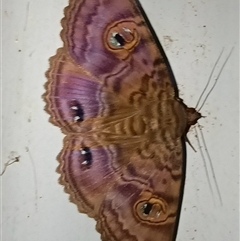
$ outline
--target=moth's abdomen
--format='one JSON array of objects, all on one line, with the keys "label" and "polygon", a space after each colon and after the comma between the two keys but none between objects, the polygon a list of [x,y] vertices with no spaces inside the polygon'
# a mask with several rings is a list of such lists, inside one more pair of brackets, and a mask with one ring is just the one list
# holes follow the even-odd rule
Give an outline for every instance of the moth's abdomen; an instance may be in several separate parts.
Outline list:
[{"label": "moth's abdomen", "polygon": [[146,108],[148,120],[149,132],[155,136],[156,142],[160,143],[164,143],[168,146],[174,147],[174,141],[178,139],[183,135],[186,125],[186,116],[185,111],[182,105],[177,101],[173,98],[174,99],[160,100],[154,105],[152,105],[152,108]]}]

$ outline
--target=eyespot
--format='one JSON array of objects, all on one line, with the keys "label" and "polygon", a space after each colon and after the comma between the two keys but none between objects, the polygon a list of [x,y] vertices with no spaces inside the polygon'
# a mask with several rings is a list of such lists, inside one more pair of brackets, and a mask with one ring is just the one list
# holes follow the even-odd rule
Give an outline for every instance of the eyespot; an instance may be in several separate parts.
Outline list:
[{"label": "eyespot", "polygon": [[135,212],[137,218],[141,220],[139,221],[158,224],[167,220],[169,214],[168,211],[168,206],[165,200],[159,197],[155,196],[153,196],[150,192],[146,192],[141,195],[140,200],[137,201],[134,206],[134,214]]},{"label": "eyespot", "polygon": [[82,161],[81,163],[82,167],[90,168],[90,167],[92,163],[92,154],[90,148],[86,147],[85,147],[81,149],[80,152],[80,153],[82,157]]},{"label": "eyespot", "polygon": [[113,32],[111,38],[110,36],[110,40],[109,40],[112,46],[115,47],[120,47],[124,46],[125,42],[124,37],[120,34],[116,32]]},{"label": "eyespot", "polygon": [[104,43],[106,43],[106,48],[115,53],[118,57],[123,58],[123,59],[128,57],[130,53],[138,44],[140,40],[140,37],[137,31],[137,26],[134,22],[128,21],[120,21],[108,27],[104,35]]},{"label": "eyespot", "polygon": [[148,216],[150,213],[152,209],[153,205],[154,204],[149,203],[145,203],[145,205],[144,203],[142,207],[143,215],[144,215]]},{"label": "eyespot", "polygon": [[80,103],[76,100],[73,100],[69,103],[71,115],[73,117],[73,121],[76,122],[82,122],[84,118],[84,114],[83,109]]},{"label": "eyespot", "polygon": [[151,199],[147,201],[144,201],[140,202],[137,206],[139,213],[139,214],[143,219],[147,219],[151,220],[155,219],[157,220],[161,214],[166,212],[166,207],[163,201],[159,199]]}]

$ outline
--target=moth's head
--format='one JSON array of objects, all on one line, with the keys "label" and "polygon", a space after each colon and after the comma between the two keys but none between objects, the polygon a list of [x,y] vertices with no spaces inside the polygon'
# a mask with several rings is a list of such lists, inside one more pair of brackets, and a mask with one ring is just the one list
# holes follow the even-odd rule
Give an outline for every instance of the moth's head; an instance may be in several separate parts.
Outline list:
[{"label": "moth's head", "polygon": [[187,134],[187,131],[188,133],[190,127],[193,125],[195,125],[198,121],[199,119],[203,117],[195,108],[189,107],[186,106],[186,110],[185,108],[186,112],[187,122],[185,133]]},{"label": "moth's head", "polygon": [[185,121],[186,119],[185,126],[185,134],[184,132],[185,136],[186,136],[191,126],[195,125],[198,121],[200,118],[205,117],[200,114],[202,113],[199,113],[196,109],[192,107],[188,107],[183,101],[181,98],[177,97],[176,100],[183,106],[185,114]]}]

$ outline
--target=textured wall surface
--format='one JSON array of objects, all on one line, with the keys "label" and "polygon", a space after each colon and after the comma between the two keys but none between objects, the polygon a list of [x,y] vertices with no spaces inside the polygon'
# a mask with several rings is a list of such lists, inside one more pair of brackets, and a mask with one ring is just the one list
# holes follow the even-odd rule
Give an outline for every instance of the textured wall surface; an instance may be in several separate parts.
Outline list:
[{"label": "textured wall surface", "polygon": [[[82,214],[78,213],[76,206],[68,201],[68,195],[64,193],[63,187],[58,184],[58,175],[55,171],[57,164],[56,157],[61,148],[63,136],[58,128],[51,125],[48,121],[49,116],[43,110],[45,104],[41,98],[44,91],[43,85],[47,81],[44,74],[48,67],[48,58],[54,54],[57,48],[61,46],[61,41],[59,35],[61,29],[60,20],[63,16],[63,9],[67,4],[67,0],[30,1],[26,0],[3,0],[2,7],[2,146],[1,156],[2,166],[18,157],[19,161],[8,166],[1,178],[2,190],[2,217],[1,232],[3,241],[70,241],[84,240],[93,241],[100,241],[100,236],[95,230],[95,221]],[[239,17],[237,0],[187,1],[182,0],[174,1],[141,0],[142,4],[149,17],[168,56],[180,90],[181,96],[189,106],[195,106],[217,59],[224,47],[224,51],[213,77],[214,81],[230,51],[234,47],[232,54],[220,76],[217,84],[201,111],[205,117],[200,122],[211,158],[222,198],[222,205],[214,184],[209,162],[206,157],[207,168],[212,186],[212,193],[206,175],[203,158],[200,153],[198,142],[193,129],[188,136],[197,153],[188,146],[187,173],[183,204],[177,240],[220,241],[230,240],[237,241],[239,233],[238,193],[239,137],[239,77],[238,73],[239,63],[238,55],[239,49]]]}]

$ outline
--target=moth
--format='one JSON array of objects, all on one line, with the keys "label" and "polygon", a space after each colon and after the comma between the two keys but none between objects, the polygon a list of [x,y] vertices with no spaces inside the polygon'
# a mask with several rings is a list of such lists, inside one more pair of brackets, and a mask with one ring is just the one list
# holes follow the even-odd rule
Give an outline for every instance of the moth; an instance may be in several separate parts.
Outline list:
[{"label": "moth", "polygon": [[84,213],[96,220],[96,228],[104,241],[173,241],[176,237],[184,188],[186,161],[186,135],[190,127],[196,123],[201,116],[194,108],[187,107],[179,97],[177,85],[168,60],[158,39],[143,9],[138,0],[69,0],[69,6],[65,8],[61,34],[63,46],[58,49],[56,55],[50,58],[50,67],[46,74],[48,80],[45,86],[46,90],[44,97],[46,104],[46,110],[50,115],[50,122],[60,127],[66,136],[63,142],[63,148],[58,156],[59,164],[60,182],[64,187],[65,191],[70,194],[70,200],[77,205],[79,212]]}]

